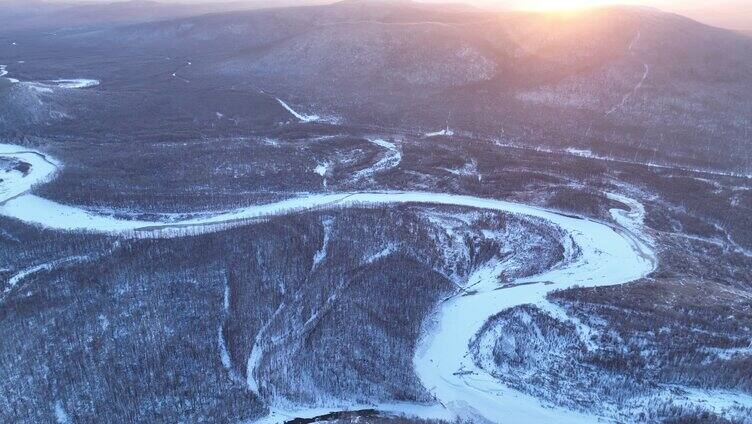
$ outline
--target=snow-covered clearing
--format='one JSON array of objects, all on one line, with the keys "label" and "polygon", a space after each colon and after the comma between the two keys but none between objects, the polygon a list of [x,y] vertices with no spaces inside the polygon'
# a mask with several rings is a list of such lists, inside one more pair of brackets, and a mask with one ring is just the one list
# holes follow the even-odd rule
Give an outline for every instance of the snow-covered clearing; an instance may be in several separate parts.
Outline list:
[{"label": "snow-covered clearing", "polygon": [[440,136],[445,136],[449,137],[454,135],[455,134],[453,130],[448,127],[447,128],[434,132],[429,132],[424,134],[425,139],[426,138],[430,138]]},{"label": "snow-covered clearing", "polygon": [[442,170],[456,176],[477,177],[478,181],[482,181],[482,175],[479,171],[475,160],[471,160],[471,161],[467,163],[461,168],[451,169],[453,168],[439,168]]},{"label": "snow-covered clearing", "polygon": [[[96,79],[78,78],[64,78],[60,79],[43,81],[24,81],[23,83],[31,88],[41,92],[52,92],[54,88],[73,89],[81,89],[94,87],[100,85],[100,81]],[[17,79],[8,77],[7,65],[0,65],[0,78],[5,78],[12,83],[22,83]],[[26,63],[23,61],[16,62],[20,64]]]},{"label": "snow-covered clearing", "polygon": [[278,98],[275,98],[280,105],[284,108],[292,115],[301,122],[305,123],[314,122],[321,120],[321,116],[313,114],[311,115],[298,113],[284,101]]},{"label": "snow-covered clearing", "polygon": [[0,301],[23,280],[36,273],[44,271],[49,271],[57,267],[68,263],[84,261],[89,258],[85,256],[74,256],[70,257],[44,263],[24,269],[13,275],[8,281],[0,297]]},{"label": "snow-covered clearing", "polygon": [[327,162],[322,162],[324,163],[318,163],[316,167],[314,168],[314,172],[322,177],[326,176],[330,168],[331,164]]},{"label": "snow-covered clearing", "polygon": [[712,389],[689,388],[684,386],[664,385],[661,394],[648,398],[640,398],[635,401],[635,407],[645,402],[662,402],[666,404],[688,408],[700,408],[726,418],[731,422],[748,423],[752,409],[752,396],[739,391]]},{"label": "snow-covered clearing", "polygon": [[281,303],[269,319],[257,333],[251,352],[247,361],[246,374],[246,385],[251,392],[258,394],[260,389],[260,383],[257,378],[258,368],[263,357],[263,352],[266,344],[271,342],[267,340],[267,332],[270,326],[281,312],[285,309],[286,305],[285,303]]},{"label": "snow-covered clearing", "polygon": [[[39,92],[49,93],[52,92],[54,88],[73,89],[81,89],[94,87],[99,85],[100,81],[95,79],[77,78],[72,78],[68,79],[60,79],[45,81],[30,81],[21,83]],[[20,83],[18,79],[6,77],[8,74],[7,65],[0,65],[0,78],[5,78],[12,83]]]},{"label": "snow-covered clearing", "polygon": [[707,348],[703,350],[706,352],[713,353],[721,360],[728,360],[734,357],[739,356],[745,356],[752,355],[752,343],[751,341],[749,347],[739,348],[729,348],[725,349],[717,348]]},{"label": "snow-covered clearing", "polygon": [[612,217],[620,226],[633,234],[642,234],[645,242],[652,245],[652,241],[643,231],[646,212],[644,205],[636,200],[621,194],[610,192],[604,194],[610,199],[618,202],[628,207],[628,210],[620,209],[612,209],[609,211]]},{"label": "snow-covered clearing", "polygon": [[331,235],[331,232],[334,220],[331,218],[327,218],[323,220],[322,225],[324,230],[324,234],[322,244],[320,249],[314,254],[312,269],[315,269],[321,263],[326,259]]},{"label": "snow-covered clearing", "polygon": [[[262,395],[261,388],[264,381],[258,378],[259,370],[266,350],[299,340],[312,330],[326,314],[330,312],[343,292],[346,286],[345,282],[341,282],[334,292],[317,308],[311,311],[306,321],[301,324],[283,328],[275,334],[271,329],[274,322],[287,307],[286,303],[281,303],[271,317],[257,333],[251,353],[247,361],[247,388],[258,395]],[[279,398],[272,394],[270,398],[265,399],[272,405],[272,409],[287,410],[293,409],[290,400]],[[293,299],[301,293],[297,291]]]},{"label": "snow-covered clearing", "polygon": [[376,253],[369,256],[364,259],[363,264],[371,264],[389,256],[398,250],[398,246],[392,243],[385,247],[381,250]]},{"label": "snow-covered clearing", "polygon": [[[700,405],[720,415],[734,415],[734,409],[743,408],[752,409],[752,397],[748,394],[740,392],[719,390],[710,390],[680,387],[674,393],[674,401],[680,402],[684,400],[691,405]],[[683,393],[677,397],[676,392]]]},{"label": "snow-covered clearing", "polygon": [[352,175],[352,180],[356,181],[399,166],[402,160],[402,153],[399,147],[393,142],[378,138],[367,138],[368,141],[384,149],[386,154],[370,167],[362,170]]},{"label": "snow-covered clearing", "polygon": [[313,172],[323,178],[322,184],[325,189],[328,185],[328,181],[327,177],[330,172],[332,164],[329,162],[321,162],[316,165]]},{"label": "snow-covered clearing", "polygon": [[95,79],[87,79],[79,78],[77,79],[60,79],[51,81],[51,85],[62,88],[69,89],[78,89],[89,88],[97,86],[100,84],[100,81]]},{"label": "snow-covered clearing", "polygon": [[62,402],[58,401],[54,403],[53,409],[54,413],[57,424],[71,424],[72,420],[67,413],[64,408]]},{"label": "snow-covered clearing", "polygon": [[219,326],[218,333],[218,346],[220,350],[220,360],[223,366],[228,373],[229,376],[234,382],[242,384],[243,380],[233,367],[233,365],[227,347],[226,340],[224,334],[224,325],[229,314],[230,302],[230,290],[229,283],[225,275],[225,286],[223,298],[223,323]]}]

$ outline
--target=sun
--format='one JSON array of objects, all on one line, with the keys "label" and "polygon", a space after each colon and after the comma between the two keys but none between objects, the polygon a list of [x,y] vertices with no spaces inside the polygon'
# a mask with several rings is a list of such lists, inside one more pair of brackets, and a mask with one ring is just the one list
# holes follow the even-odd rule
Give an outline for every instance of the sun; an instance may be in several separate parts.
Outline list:
[{"label": "sun", "polygon": [[522,10],[535,11],[568,11],[615,4],[624,3],[624,1],[612,0],[526,0],[521,3],[519,8]]}]

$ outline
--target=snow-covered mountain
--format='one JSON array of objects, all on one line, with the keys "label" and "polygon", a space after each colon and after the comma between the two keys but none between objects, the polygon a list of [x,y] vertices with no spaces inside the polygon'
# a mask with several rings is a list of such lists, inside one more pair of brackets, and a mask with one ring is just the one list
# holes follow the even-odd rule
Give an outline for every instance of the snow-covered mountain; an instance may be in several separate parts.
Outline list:
[{"label": "snow-covered mountain", "polygon": [[573,13],[490,12],[458,4],[429,4],[400,0],[347,0],[336,4],[244,9],[236,4],[195,6],[136,3],[64,5],[15,2],[0,12],[0,423],[146,422],[440,424],[473,423],[749,423],[752,416],[752,106],[752,38],[679,16],[644,7],[608,7]]},{"label": "snow-covered mountain", "polygon": [[[318,105],[352,122],[372,122],[374,118],[388,126],[426,126],[426,133],[447,124],[459,130],[509,142],[588,150],[597,155],[623,159],[636,155],[641,161],[709,168],[744,173],[752,167],[739,153],[746,151],[752,89],[752,40],[738,33],[710,27],[677,15],[639,7],[608,7],[570,15],[511,12],[492,13],[471,8],[417,3],[345,1],[334,5],[232,12],[83,31],[33,41],[42,50],[64,48],[97,52],[105,57],[112,52],[186,58],[182,64],[164,64],[194,84],[246,85]],[[110,65],[100,67],[101,79],[112,80]],[[139,76],[118,74],[116,78],[133,80]],[[0,50],[12,54],[8,45]]]}]

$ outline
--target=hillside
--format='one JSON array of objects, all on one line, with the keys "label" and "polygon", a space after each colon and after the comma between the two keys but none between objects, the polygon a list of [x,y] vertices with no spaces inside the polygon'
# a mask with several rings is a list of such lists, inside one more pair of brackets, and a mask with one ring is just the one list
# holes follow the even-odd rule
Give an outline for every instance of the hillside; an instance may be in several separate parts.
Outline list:
[{"label": "hillside", "polygon": [[[167,76],[178,68],[182,79],[192,82],[188,90],[219,85],[261,90],[305,104],[312,104],[351,123],[431,130],[448,124],[455,130],[506,143],[588,151],[594,155],[748,173],[752,166],[748,158],[739,163],[739,154],[748,148],[752,87],[752,40],[733,32],[706,26],[682,17],[646,8],[613,7],[572,14],[494,13],[459,7],[400,2],[345,1],[334,5],[232,12],[74,32],[63,36],[29,39],[30,50],[50,55],[61,47],[103,56],[90,70],[114,88],[119,84],[155,87],[163,83],[143,71],[162,67]],[[111,68],[106,58],[114,53],[149,59],[130,75]],[[55,57],[55,67],[65,66],[66,59]],[[168,59],[164,65],[156,63],[156,55]],[[0,49],[0,54],[16,55],[6,47]],[[30,66],[13,66],[21,73]]]},{"label": "hillside", "polygon": [[57,31],[76,30],[88,27],[117,24],[121,25],[214,13],[241,10],[299,5],[323,2],[312,0],[274,0],[226,1],[209,3],[191,2],[164,2],[149,0],[117,0],[110,2],[78,2],[74,0],[49,1],[39,0],[5,0],[0,11],[0,34],[21,31],[53,30]]},{"label": "hillside", "polygon": [[0,339],[0,423],[296,423],[427,424],[500,423],[751,424],[752,402],[752,38],[651,8],[611,7],[568,13],[490,12],[456,4],[427,4],[403,0],[348,0],[325,6],[286,7],[270,0],[251,3],[278,7],[227,11],[238,3],[204,6],[139,2],[100,4],[27,3],[17,0],[0,7]]}]

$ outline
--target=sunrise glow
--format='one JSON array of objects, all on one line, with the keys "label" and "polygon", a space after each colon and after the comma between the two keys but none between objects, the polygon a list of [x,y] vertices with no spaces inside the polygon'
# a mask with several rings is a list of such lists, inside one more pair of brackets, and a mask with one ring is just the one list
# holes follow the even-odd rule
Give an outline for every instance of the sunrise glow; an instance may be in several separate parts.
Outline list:
[{"label": "sunrise glow", "polygon": [[606,0],[528,0],[523,2],[520,2],[519,9],[523,10],[538,11],[561,11],[583,9],[594,7],[625,3],[624,1]]}]

